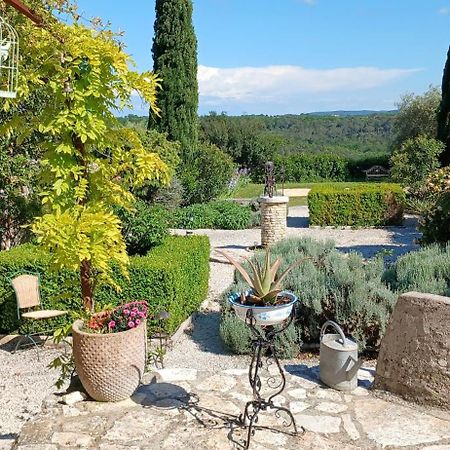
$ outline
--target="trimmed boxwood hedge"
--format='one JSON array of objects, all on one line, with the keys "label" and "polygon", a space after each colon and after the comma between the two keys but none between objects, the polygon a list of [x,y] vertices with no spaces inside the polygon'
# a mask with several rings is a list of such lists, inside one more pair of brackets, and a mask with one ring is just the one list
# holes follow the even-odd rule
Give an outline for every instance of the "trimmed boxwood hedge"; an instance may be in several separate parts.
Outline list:
[{"label": "trimmed boxwood hedge", "polygon": [[397,225],[402,224],[405,198],[405,194],[400,185],[389,183],[358,183],[346,184],[335,183],[331,184],[323,184],[313,187],[308,195],[309,219],[310,225],[329,226],[354,226],[359,227],[374,226]]},{"label": "trimmed boxwood hedge", "polygon": [[[116,271],[116,279],[122,290],[118,292],[108,286],[100,287],[96,290],[95,299],[97,305],[117,305],[123,302],[144,299],[148,301],[150,314],[163,309],[169,312],[170,316],[165,325],[167,332],[171,333],[192,313],[197,309],[206,297],[208,288],[210,244],[208,238],[204,236],[177,237],[173,236],[167,238],[161,245],[152,249],[147,255],[130,257],[129,273],[131,279],[127,280]],[[8,251],[0,252],[0,333],[14,332],[20,326],[23,331],[30,324],[18,322],[16,312],[16,300],[10,281],[15,275],[26,272],[38,273],[40,277],[40,289],[43,308],[81,311],[81,300],[78,273],[62,270],[52,271],[50,267],[50,256],[39,248],[31,245],[23,245]],[[52,327],[65,321],[70,320],[68,316],[52,323]],[[44,328],[36,328],[37,332]]]}]

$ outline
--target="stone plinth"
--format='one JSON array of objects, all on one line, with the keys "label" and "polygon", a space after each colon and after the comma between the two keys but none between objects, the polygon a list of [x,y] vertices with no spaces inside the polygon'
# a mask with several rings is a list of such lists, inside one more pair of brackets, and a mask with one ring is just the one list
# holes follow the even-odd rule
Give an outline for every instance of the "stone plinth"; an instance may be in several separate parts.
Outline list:
[{"label": "stone plinth", "polygon": [[281,196],[267,197],[263,196],[258,199],[261,206],[261,245],[265,247],[269,246],[284,238],[286,235],[287,221],[287,206],[290,199],[286,196]]},{"label": "stone plinth", "polygon": [[382,341],[378,359],[374,387],[380,389],[387,390],[417,402],[435,405],[450,409],[450,298],[429,294],[410,292],[400,296],[395,307],[385,335]]}]

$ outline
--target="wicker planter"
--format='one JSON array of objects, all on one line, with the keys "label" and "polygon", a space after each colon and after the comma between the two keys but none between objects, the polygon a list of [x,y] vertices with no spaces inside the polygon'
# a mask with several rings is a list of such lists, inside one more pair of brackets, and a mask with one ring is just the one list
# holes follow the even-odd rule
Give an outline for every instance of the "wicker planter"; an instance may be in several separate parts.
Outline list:
[{"label": "wicker planter", "polygon": [[144,373],[146,358],[146,322],[144,321],[137,327],[123,332],[104,334],[87,333],[82,331],[83,321],[77,320],[72,326],[73,340],[73,352],[76,371],[84,388],[91,397],[98,401],[119,401],[130,397],[138,387]]}]

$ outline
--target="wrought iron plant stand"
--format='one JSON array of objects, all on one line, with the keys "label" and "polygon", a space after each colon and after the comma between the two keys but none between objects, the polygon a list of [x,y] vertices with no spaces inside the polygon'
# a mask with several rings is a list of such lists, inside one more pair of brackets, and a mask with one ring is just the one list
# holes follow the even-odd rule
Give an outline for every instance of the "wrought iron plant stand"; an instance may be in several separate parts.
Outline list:
[{"label": "wrought iron plant stand", "polygon": [[[258,329],[255,325],[255,320],[253,316],[253,309],[248,309],[246,316],[246,322],[253,334],[253,354],[249,369],[249,382],[253,392],[253,400],[247,401],[244,411],[239,418],[241,425],[248,428],[247,433],[247,438],[244,442],[244,449],[249,449],[251,437],[255,434],[255,428],[258,422],[258,416],[261,411],[273,410],[276,417],[283,420],[282,424],[286,428],[291,428],[295,431],[286,434],[294,435],[298,435],[298,431],[296,423],[292,413],[288,408],[275,404],[274,399],[284,391],[286,384],[286,378],[278,358],[274,344],[276,336],[286,330],[293,321],[295,314],[295,308],[293,308],[289,318],[285,320],[280,329],[276,329],[272,326],[265,326]],[[263,387],[263,383],[260,376],[260,370],[267,369],[275,364],[276,374],[269,373],[265,383],[270,390],[274,391],[267,399],[263,397],[261,391]]]}]

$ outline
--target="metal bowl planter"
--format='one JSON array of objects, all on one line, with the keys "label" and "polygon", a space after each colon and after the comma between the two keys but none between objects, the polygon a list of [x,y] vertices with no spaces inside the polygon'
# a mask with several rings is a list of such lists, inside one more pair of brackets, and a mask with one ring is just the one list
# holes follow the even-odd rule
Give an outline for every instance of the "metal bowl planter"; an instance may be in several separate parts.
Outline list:
[{"label": "metal bowl planter", "polygon": [[146,357],[146,320],[136,327],[122,332],[104,334],[90,333],[83,331],[83,320],[76,320],[72,327],[73,345],[73,353],[76,371],[85,390],[94,400],[112,402],[123,400],[129,398],[139,386],[145,369]]},{"label": "metal bowl planter", "polygon": [[[251,315],[256,325],[263,326],[270,326],[279,324],[290,317],[294,304],[298,301],[298,297],[288,291],[284,291],[279,294],[285,297],[292,298],[290,302],[285,304],[279,305],[258,306],[248,305],[244,305],[239,302],[241,294],[239,293],[234,293],[229,296],[228,299],[238,317],[245,322],[248,317],[249,311],[251,309]],[[245,296],[249,295],[252,291],[243,292]]]}]

